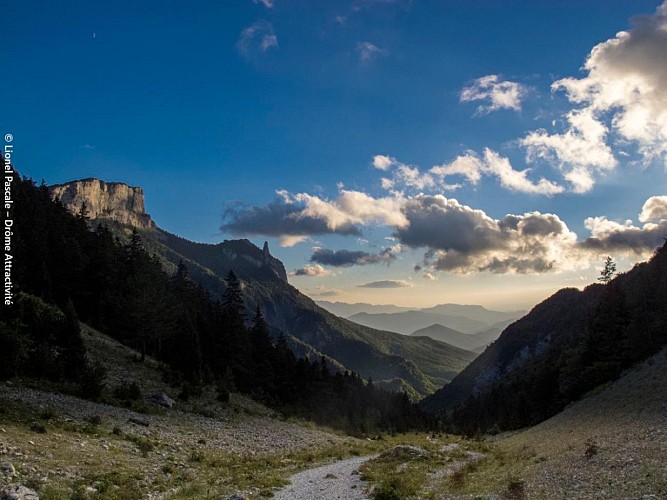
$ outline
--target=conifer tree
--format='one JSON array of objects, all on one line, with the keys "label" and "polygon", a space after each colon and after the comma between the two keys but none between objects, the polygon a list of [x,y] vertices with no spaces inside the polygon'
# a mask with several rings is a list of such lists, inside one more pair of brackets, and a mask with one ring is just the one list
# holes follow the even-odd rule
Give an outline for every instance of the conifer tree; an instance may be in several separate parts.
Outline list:
[{"label": "conifer tree", "polygon": [[616,265],[613,260],[611,256],[607,256],[603,269],[598,280],[604,284],[608,284],[613,278],[616,272]]}]

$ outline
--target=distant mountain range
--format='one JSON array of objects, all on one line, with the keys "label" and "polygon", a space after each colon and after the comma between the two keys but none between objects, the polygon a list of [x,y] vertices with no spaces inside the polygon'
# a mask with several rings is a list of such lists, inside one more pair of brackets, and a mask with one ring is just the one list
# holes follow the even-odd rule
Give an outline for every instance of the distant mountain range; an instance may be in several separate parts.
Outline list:
[{"label": "distant mountain range", "polygon": [[473,353],[427,337],[410,337],[389,331],[376,330],[338,317],[323,309],[288,283],[284,265],[272,256],[266,243],[262,250],[247,240],[225,241],[216,245],[192,242],[160,229],[144,211],[144,194],[141,188],[133,188],[121,183],[106,183],[97,179],[86,179],[50,187],[52,197],[57,197],[72,213],[78,213],[84,203],[90,219],[105,224],[117,234],[127,236],[131,231],[131,224],[138,229],[146,249],[158,257],[166,270],[174,272],[180,260],[187,265],[190,277],[199,283],[215,297],[220,297],[226,288],[224,278],[231,269],[242,282],[247,310],[252,311],[258,304],[274,333],[285,333],[292,348],[297,354],[312,357],[326,356],[336,368],[353,370],[365,378],[371,377],[389,386],[398,387],[406,384],[418,395],[426,395],[448,382],[475,357]]},{"label": "distant mountain range", "polygon": [[508,325],[525,314],[525,311],[515,311],[505,312],[489,310],[479,305],[443,304],[421,309],[408,308],[391,305],[375,305],[363,303],[350,304],[339,302],[318,301],[317,304],[333,313],[347,318],[356,323],[373,328],[395,332],[416,337],[425,336],[480,354],[489,344],[495,340]]},{"label": "distant mountain range", "polygon": [[[427,308],[403,307],[390,304],[384,305],[377,305],[365,303],[352,303],[321,301],[315,301],[319,306],[338,316],[350,319],[354,315],[365,313],[369,315],[402,313],[411,311],[437,315],[461,317],[473,320],[477,322],[473,327],[482,323],[488,326],[508,320],[516,320],[527,312],[521,310],[505,312],[489,310],[479,305],[442,304]],[[398,333],[410,334],[414,329],[409,332],[405,331]],[[455,328],[450,325],[442,325]]]},{"label": "distant mountain range", "polygon": [[352,303],[321,301],[316,301],[317,305],[325,309],[335,315],[340,317],[347,318],[355,314],[360,313],[378,314],[403,312],[415,309],[414,308],[395,306],[397,305],[376,305],[364,303]]},{"label": "distant mountain range", "polygon": [[407,312],[393,313],[372,314],[364,313],[358,313],[347,318],[356,323],[374,328],[393,331],[406,335],[410,335],[414,331],[425,328],[434,324],[439,324],[465,334],[471,334],[489,327],[489,324],[477,320],[462,316],[451,316],[416,310],[406,311]]},{"label": "distant mountain range", "polygon": [[416,337],[424,336],[447,343],[466,350],[473,351],[478,348],[486,347],[490,342],[486,336],[480,337],[476,334],[465,334],[439,324],[434,324],[418,330],[412,333],[411,336]]}]

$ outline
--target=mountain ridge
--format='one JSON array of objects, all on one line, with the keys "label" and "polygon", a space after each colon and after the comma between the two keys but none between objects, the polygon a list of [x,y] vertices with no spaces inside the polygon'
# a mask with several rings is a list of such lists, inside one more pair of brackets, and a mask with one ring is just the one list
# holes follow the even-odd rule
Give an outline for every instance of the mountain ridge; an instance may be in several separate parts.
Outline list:
[{"label": "mountain ridge", "polygon": [[437,323],[427,327],[416,330],[409,336],[413,337],[426,336],[433,339],[442,341],[460,348],[471,351],[475,348],[483,344],[483,340],[480,342],[476,336],[471,334],[465,334]]},{"label": "mountain ridge", "polygon": [[647,262],[636,264],[630,271],[620,274],[606,284],[592,284],[581,290],[570,288],[562,289],[532,309],[528,314],[505,329],[500,337],[450,383],[421,402],[423,409],[446,417],[455,430],[466,433],[485,432],[493,427],[506,430],[533,425],[555,414],[596,387],[616,379],[621,373],[661,349],[667,341],[667,251],[667,242]]},{"label": "mountain ridge", "polygon": [[[138,231],[147,250],[158,257],[167,271],[174,272],[180,261],[188,265],[190,276],[215,297],[220,298],[226,289],[224,277],[232,269],[242,282],[247,310],[252,311],[259,305],[274,334],[283,333],[292,341],[290,345],[298,355],[326,356],[340,369],[351,369],[364,377],[387,381],[402,380],[423,396],[450,380],[474,358],[475,354],[428,338],[408,338],[396,333],[371,329],[337,317],[323,309],[288,283],[284,267],[280,261],[271,256],[267,244],[262,250],[247,240],[227,240],[218,244],[196,243],[167,232],[154,224],[140,227]],[[103,222],[118,233],[128,235],[131,231],[125,210],[129,204],[121,197],[133,195],[130,191],[124,191],[112,202],[120,209],[96,212],[100,217],[92,222]],[[78,195],[60,200],[70,211],[77,213],[85,199],[86,190],[78,190]],[[67,192],[67,184],[62,184],[49,191],[54,199],[61,192]]]},{"label": "mountain ridge", "polygon": [[378,314],[358,313],[348,318],[350,320],[362,325],[375,328],[395,331],[404,335],[409,335],[414,331],[431,325],[437,323],[465,334],[471,334],[488,327],[489,325],[483,322],[461,316],[448,316],[432,313],[423,312],[419,310],[409,310],[409,311],[397,313],[382,313]]}]

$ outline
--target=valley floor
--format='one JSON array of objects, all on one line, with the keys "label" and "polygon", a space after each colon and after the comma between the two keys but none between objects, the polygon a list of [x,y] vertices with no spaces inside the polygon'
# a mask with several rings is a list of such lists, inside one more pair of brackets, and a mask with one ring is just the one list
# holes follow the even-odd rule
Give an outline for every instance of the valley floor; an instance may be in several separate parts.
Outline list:
[{"label": "valley floor", "polygon": [[[0,489],[9,484],[22,484],[38,492],[42,500],[121,499],[222,499],[237,493],[249,498],[267,497],[308,499],[349,498],[414,498],[437,499],[469,498],[520,499],[667,499],[667,350],[548,421],[525,431],[478,440],[466,440],[458,436],[415,434],[356,439],[300,422],[289,421],[236,393],[229,404],[217,403],[212,392],[168,410],[144,407],[143,412],[87,401],[14,382],[0,384]],[[151,362],[136,364],[136,353],[93,331],[87,331],[87,346],[95,359],[109,359],[109,384],[115,384],[129,376],[142,380],[142,390],[167,390]],[[281,490],[297,472],[293,485]]]}]

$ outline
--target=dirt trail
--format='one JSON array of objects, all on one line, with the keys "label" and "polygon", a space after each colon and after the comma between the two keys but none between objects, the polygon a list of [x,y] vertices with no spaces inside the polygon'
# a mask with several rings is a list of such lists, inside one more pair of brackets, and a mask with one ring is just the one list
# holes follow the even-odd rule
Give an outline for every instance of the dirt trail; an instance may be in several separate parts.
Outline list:
[{"label": "dirt trail", "polygon": [[375,456],[366,456],[364,457],[356,457],[311,469],[306,470],[291,477],[291,484],[276,492],[274,499],[279,500],[364,500],[369,499],[366,489],[367,485],[360,478],[358,470],[359,466]]}]

